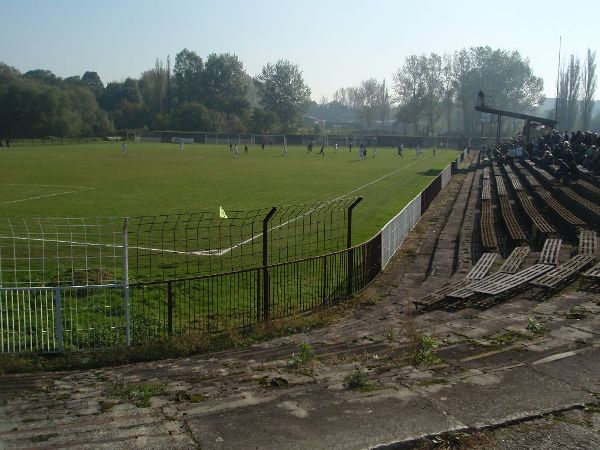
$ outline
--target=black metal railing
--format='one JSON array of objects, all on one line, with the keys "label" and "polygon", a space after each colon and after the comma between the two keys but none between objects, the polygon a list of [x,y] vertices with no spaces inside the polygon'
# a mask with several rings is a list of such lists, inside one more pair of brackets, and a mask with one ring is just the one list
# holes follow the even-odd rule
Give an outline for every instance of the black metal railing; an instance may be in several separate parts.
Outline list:
[{"label": "black metal railing", "polygon": [[381,235],[379,234],[369,241],[354,247],[324,255],[256,268],[187,278],[135,283],[130,285],[130,297],[132,320],[132,343],[149,338],[191,332],[218,332],[234,327],[242,327],[268,320],[283,318],[298,313],[329,306],[366,287],[381,271]]}]

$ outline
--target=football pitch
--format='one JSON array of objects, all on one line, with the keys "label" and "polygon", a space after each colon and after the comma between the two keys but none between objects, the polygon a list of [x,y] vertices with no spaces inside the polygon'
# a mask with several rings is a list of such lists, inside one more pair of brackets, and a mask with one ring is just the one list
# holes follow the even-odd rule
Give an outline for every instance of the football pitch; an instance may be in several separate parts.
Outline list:
[{"label": "football pitch", "polygon": [[0,217],[105,217],[146,216],[219,210],[220,205],[227,212],[320,202],[359,196],[365,197],[353,212],[353,243],[363,242],[373,235],[458,155],[458,151],[425,149],[421,158],[416,158],[414,149],[405,149],[402,159],[393,148],[379,148],[375,158],[370,148],[366,159],[360,161],[357,150],[326,148],[324,156],[318,155],[318,148],[308,155],[305,147],[290,147],[287,156],[282,156],[282,146],[251,146],[245,155],[243,144],[239,146],[239,156],[236,160],[226,145],[186,144],[182,152],[177,144],[143,143],[127,143],[127,156],[121,155],[121,143],[105,143],[94,144],[1,148],[0,153]]}]

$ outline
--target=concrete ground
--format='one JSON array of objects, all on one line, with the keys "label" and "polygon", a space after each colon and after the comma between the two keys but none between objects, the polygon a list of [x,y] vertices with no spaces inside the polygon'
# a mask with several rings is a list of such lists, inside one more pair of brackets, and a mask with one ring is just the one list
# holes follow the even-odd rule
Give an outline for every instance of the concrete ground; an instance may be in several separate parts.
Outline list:
[{"label": "concrete ground", "polygon": [[[527,291],[504,301],[452,305],[416,315],[411,301],[460,276],[470,267],[467,232],[472,215],[459,213],[469,197],[466,185],[470,175],[455,178],[429,209],[379,279],[361,295],[363,305],[327,328],[291,335],[248,347],[214,354],[86,371],[0,376],[0,448],[28,448],[263,449],[464,448],[509,449],[600,448],[600,292],[576,282],[558,294],[542,299]],[[299,348],[303,342],[309,343],[312,353]],[[347,386],[351,379],[358,385],[354,390]]]}]

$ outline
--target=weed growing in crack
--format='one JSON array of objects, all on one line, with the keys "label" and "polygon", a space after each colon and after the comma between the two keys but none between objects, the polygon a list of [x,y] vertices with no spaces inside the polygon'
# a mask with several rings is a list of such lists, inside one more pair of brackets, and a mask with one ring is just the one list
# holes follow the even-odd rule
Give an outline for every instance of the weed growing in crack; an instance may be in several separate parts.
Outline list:
[{"label": "weed growing in crack", "polygon": [[539,321],[534,318],[529,318],[528,321],[527,329],[532,335],[536,336],[540,336],[544,334],[547,330],[545,328]]},{"label": "weed growing in crack", "polygon": [[314,352],[310,344],[304,341],[300,343],[300,344],[298,353],[293,353],[289,361],[288,362],[288,366],[291,367],[296,368],[304,365],[310,361],[314,358]]},{"label": "weed growing in crack", "polygon": [[353,372],[347,375],[344,379],[344,385],[347,389],[364,392],[369,391],[376,389],[375,385],[371,382],[369,380],[366,372],[362,370],[358,365]]},{"label": "weed growing in crack", "polygon": [[416,346],[413,356],[413,362],[418,365],[429,365],[438,364],[442,362],[440,358],[435,354],[439,346],[439,342],[432,336],[425,334],[420,334],[417,339]]},{"label": "weed growing in crack", "polygon": [[121,381],[113,384],[109,390],[109,394],[113,397],[119,398],[133,403],[140,408],[151,407],[150,398],[163,395],[166,391],[166,387],[162,384],[156,383],[135,383],[129,384]]}]

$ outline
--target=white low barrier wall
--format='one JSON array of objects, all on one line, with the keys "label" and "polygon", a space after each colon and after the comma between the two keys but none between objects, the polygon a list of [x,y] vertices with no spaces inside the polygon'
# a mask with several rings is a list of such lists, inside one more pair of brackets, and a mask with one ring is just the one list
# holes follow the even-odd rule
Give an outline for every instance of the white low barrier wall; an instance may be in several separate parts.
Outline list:
[{"label": "white low barrier wall", "polygon": [[[382,269],[385,268],[392,257],[398,249],[410,231],[417,223],[421,216],[421,196],[424,189],[392,219],[381,229],[382,241]],[[452,177],[452,163],[441,172],[441,189],[446,188]],[[464,149],[457,159],[457,164],[465,158],[469,149]]]}]

